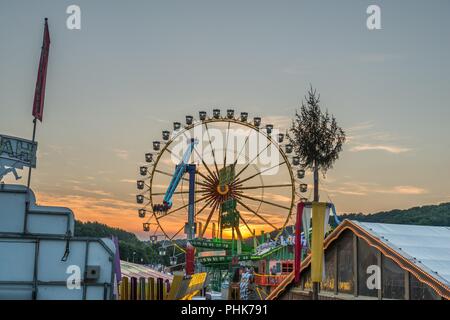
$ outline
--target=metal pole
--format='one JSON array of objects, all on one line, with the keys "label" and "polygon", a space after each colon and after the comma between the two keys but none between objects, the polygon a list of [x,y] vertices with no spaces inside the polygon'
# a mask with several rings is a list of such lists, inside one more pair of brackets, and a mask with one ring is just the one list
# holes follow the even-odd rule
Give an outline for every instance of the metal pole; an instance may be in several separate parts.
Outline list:
[{"label": "metal pole", "polygon": [[186,262],[186,274],[190,275],[194,274],[194,264],[195,266],[194,257],[194,249],[189,241],[195,238],[194,222],[195,214],[195,180],[196,164],[188,164],[187,169],[189,176],[189,205],[188,209],[187,238],[188,242],[187,242],[185,262]]},{"label": "metal pole", "polygon": [[[27,191],[25,207],[24,221],[23,230],[24,233],[27,233],[27,226],[28,214],[30,202],[30,193],[31,175],[32,169],[31,164],[28,171],[27,187]],[[33,120],[33,125],[32,144],[32,148],[34,148],[35,144],[36,128],[37,120],[35,117]]]},{"label": "metal pole", "polygon": [[[33,122],[33,126],[32,143],[32,147],[34,148],[35,139],[36,133],[36,128],[37,120],[38,119],[34,118]],[[31,188],[30,187],[31,179],[31,172],[32,170],[31,165],[28,172],[27,189]]]}]

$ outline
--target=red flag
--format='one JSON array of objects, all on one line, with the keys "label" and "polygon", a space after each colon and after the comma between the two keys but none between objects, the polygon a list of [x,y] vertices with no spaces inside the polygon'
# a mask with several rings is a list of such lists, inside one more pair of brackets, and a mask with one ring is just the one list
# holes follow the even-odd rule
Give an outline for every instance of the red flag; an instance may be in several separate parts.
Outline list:
[{"label": "red flag", "polygon": [[42,122],[43,114],[44,103],[46,82],[47,70],[48,60],[50,45],[50,38],[47,20],[47,17],[45,20],[45,26],[43,40],[43,44],[41,52],[40,62],[39,67],[34,99],[33,109],[32,113],[34,117]]}]

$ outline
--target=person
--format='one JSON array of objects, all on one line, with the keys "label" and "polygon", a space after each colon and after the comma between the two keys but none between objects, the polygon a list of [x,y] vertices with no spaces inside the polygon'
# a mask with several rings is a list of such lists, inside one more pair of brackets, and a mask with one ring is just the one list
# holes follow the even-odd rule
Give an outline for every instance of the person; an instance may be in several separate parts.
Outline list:
[{"label": "person", "polygon": [[249,285],[251,276],[250,272],[248,268],[245,268],[244,271],[241,276],[240,285],[240,300],[248,300],[249,298]]},{"label": "person", "polygon": [[257,300],[256,293],[256,288],[254,270],[252,266],[249,270],[249,279],[247,296],[247,300]]},{"label": "person", "polygon": [[270,282],[273,284],[277,283],[276,282],[276,277],[275,277],[277,273],[276,266],[277,265],[273,265],[270,271],[271,271],[271,273]]}]

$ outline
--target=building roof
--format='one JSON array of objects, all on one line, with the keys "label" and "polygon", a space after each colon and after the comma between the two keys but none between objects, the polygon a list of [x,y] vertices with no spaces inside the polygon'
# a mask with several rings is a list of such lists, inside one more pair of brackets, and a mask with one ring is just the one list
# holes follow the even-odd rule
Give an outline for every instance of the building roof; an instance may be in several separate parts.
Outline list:
[{"label": "building roof", "polygon": [[437,280],[445,284],[450,288],[450,227],[425,226],[372,223],[351,221],[358,225],[366,231],[405,258]]},{"label": "building roof", "polygon": [[[432,287],[438,294],[447,299],[450,299],[450,227],[421,226],[411,225],[401,225],[378,223],[371,223],[348,220],[344,220],[324,241],[324,249],[326,250],[329,245],[339,238],[340,234],[346,230],[350,230],[354,233],[368,242],[386,255],[392,258],[403,268],[413,273],[419,281],[426,283]],[[272,291],[267,298],[269,300],[276,299],[281,293],[287,289],[294,279],[294,271],[281,282],[279,286]],[[311,261],[311,255],[309,255],[301,262],[301,272],[307,268]]]}]

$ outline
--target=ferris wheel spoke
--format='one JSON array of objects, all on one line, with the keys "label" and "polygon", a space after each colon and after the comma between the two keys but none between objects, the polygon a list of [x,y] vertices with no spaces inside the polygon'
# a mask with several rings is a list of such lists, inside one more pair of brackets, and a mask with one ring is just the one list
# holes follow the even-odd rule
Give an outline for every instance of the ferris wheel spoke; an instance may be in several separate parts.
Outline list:
[{"label": "ferris wheel spoke", "polygon": [[[185,194],[189,194],[189,191],[178,191],[173,193],[174,195]],[[166,194],[162,192],[160,193],[152,193],[152,196],[161,196]],[[196,193],[206,193],[206,191],[202,190],[197,190]]]},{"label": "ferris wheel spoke", "polygon": [[173,151],[168,148],[166,148],[166,152],[167,151],[173,156],[177,158],[177,160],[181,162],[182,160],[179,156],[174,153],[173,152]]},{"label": "ferris wheel spoke", "polygon": [[214,213],[217,208],[217,203],[215,203],[208,216],[203,229],[201,233],[201,237],[202,239],[206,231],[212,217]]},{"label": "ferris wheel spoke", "polygon": [[219,170],[218,168],[216,159],[214,149],[212,145],[211,139],[208,126],[205,122],[205,127],[207,132],[209,143],[210,147],[211,145],[211,150],[213,157],[214,164],[216,171],[217,177],[219,177]]},{"label": "ferris wheel spoke", "polygon": [[[160,219],[172,214],[173,213],[177,212],[189,206],[189,202],[188,204],[182,206],[178,208],[168,212],[165,214],[158,217],[157,218],[158,222]],[[211,197],[211,195],[207,195],[203,197],[194,201],[194,205],[195,204]]]},{"label": "ferris wheel spoke", "polygon": [[241,193],[239,193],[238,196],[241,197],[251,200],[264,203],[270,205],[284,209],[289,210],[290,210],[290,208],[279,204],[262,199],[255,198],[251,196],[245,195]]},{"label": "ferris wheel spoke", "polygon": [[242,152],[246,146],[250,136],[250,133],[246,138],[246,139],[243,146],[242,147],[235,160],[233,164],[233,167],[235,167],[239,159],[241,154],[242,154]]},{"label": "ferris wheel spoke", "polygon": [[199,171],[197,169],[196,173],[200,175],[203,179],[211,183],[212,184],[214,184],[214,180],[212,178],[205,175]]},{"label": "ferris wheel spoke", "polygon": [[[154,171],[161,174],[171,177],[173,176],[173,174],[157,169],[154,170]],[[195,184],[200,185],[205,187],[209,187],[209,185],[202,182],[195,181]],[[182,178],[183,181],[189,182],[189,179],[187,178]]]},{"label": "ferris wheel spoke", "polygon": [[205,162],[203,157],[198,151],[194,145],[194,150],[197,155],[201,160],[203,165],[206,169],[211,177],[216,178],[215,174],[210,170],[208,166]]},{"label": "ferris wheel spoke", "polygon": [[253,160],[247,162],[245,166],[235,175],[235,179],[236,179],[250,166],[252,162],[259,158],[259,157],[264,151],[268,149],[271,144],[271,142],[269,142],[267,146],[257,154],[257,156],[252,159]]},{"label": "ferris wheel spoke", "polygon": [[241,214],[240,215],[239,211],[237,211],[240,219],[244,222],[244,224],[250,233],[251,234],[253,235],[253,231],[248,224]]},{"label": "ferris wheel spoke", "polygon": [[225,146],[224,155],[223,168],[224,170],[226,166],[227,152],[228,146],[229,134],[230,126],[231,122],[228,122],[227,133],[226,138],[226,142]]},{"label": "ferris wheel spoke", "polygon": [[240,204],[246,209],[251,212],[258,217],[263,221],[269,225],[275,230],[279,229],[278,228],[265,218],[257,212],[249,207],[244,203],[241,200],[237,199],[235,200]]},{"label": "ferris wheel spoke", "polygon": [[[206,201],[206,203],[195,215],[196,217],[208,207],[212,203],[213,199],[209,199],[210,200]],[[171,240],[177,236],[182,230],[183,232],[184,226],[184,225],[172,236]]]},{"label": "ferris wheel spoke", "polygon": [[154,237],[160,228],[159,224],[158,224],[153,234]]},{"label": "ferris wheel spoke", "polygon": [[277,188],[288,187],[292,187],[292,184],[282,184],[278,185],[261,185],[257,186],[241,187],[236,187],[236,190],[251,190],[265,188]]},{"label": "ferris wheel spoke", "polygon": [[284,161],[280,163],[271,167],[258,172],[258,173],[255,174],[242,180],[238,180],[236,181],[236,185],[241,185],[245,182],[254,178],[264,173],[274,169],[281,166],[287,162]]}]

